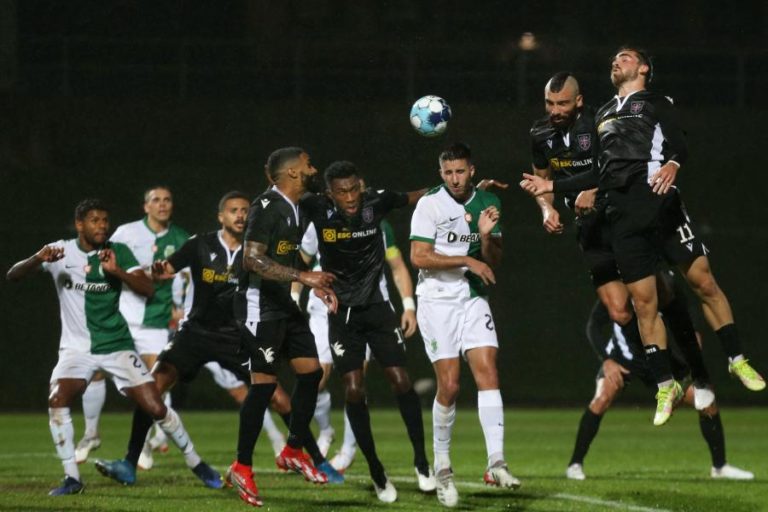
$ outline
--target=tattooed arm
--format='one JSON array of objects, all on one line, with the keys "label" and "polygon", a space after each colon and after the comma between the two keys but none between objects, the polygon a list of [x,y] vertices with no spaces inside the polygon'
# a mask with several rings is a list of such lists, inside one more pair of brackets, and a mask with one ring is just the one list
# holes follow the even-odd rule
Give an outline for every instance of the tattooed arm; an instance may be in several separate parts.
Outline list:
[{"label": "tattooed arm", "polygon": [[320,291],[318,295],[326,304],[329,308],[335,311],[337,301],[331,285],[336,276],[330,273],[318,271],[300,271],[294,268],[279,264],[267,256],[267,244],[251,241],[246,241],[243,262],[245,270],[258,274],[264,279],[280,281],[298,281],[304,285]]}]

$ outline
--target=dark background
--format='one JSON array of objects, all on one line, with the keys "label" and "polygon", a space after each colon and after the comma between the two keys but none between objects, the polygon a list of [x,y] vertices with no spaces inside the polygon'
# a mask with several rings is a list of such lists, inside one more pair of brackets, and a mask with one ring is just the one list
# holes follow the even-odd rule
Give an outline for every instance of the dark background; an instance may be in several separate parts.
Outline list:
[{"label": "dark background", "polygon": [[[562,68],[575,72],[588,102],[598,106],[612,97],[608,60],[618,45],[628,41],[648,47],[656,60],[655,89],[674,97],[688,132],[691,158],[678,177],[691,214],[706,238],[717,279],[730,298],[746,350],[757,368],[768,372],[766,265],[765,147],[766,91],[768,87],[768,6],[760,1],[722,3],[680,2],[355,1],[74,1],[27,0],[0,2],[0,268],[4,270],[49,242],[73,236],[73,206],[85,196],[99,196],[113,204],[113,226],[140,218],[143,189],[157,183],[169,184],[175,194],[175,220],[192,233],[215,228],[216,201],[234,187],[255,195],[266,187],[261,170],[269,152],[286,144],[305,147],[320,170],[336,159],[356,161],[372,186],[408,190],[437,184],[437,154],[446,143],[460,139],[472,145],[479,175],[518,182],[521,171],[530,168],[528,128],[543,113],[542,90],[547,78]],[[563,236],[549,237],[540,226],[540,215],[533,201],[515,187],[502,191],[505,256],[492,297],[501,346],[499,365],[506,402],[540,406],[587,403],[598,363],[585,341],[584,324],[595,297],[576,246],[570,214],[561,209],[569,228]],[[59,337],[58,304],[50,278],[41,274],[22,283],[0,282],[0,410],[43,410]],[[705,353],[723,404],[767,404],[768,393],[752,394],[728,378],[720,346],[696,307],[695,316],[704,333]],[[407,122],[411,103],[424,94],[439,94],[451,104],[454,114],[446,135],[436,140],[419,137]],[[177,403],[198,408],[229,407],[222,392],[203,374],[197,383],[177,389]],[[413,378],[433,376],[418,336],[409,343]],[[407,260],[410,211],[399,211],[391,216]],[[370,386],[373,404],[393,403],[375,367]],[[635,384],[628,392],[631,400],[650,406],[653,394]],[[522,33],[533,32],[538,45],[531,51],[519,48]],[[462,401],[472,403],[476,395],[470,378],[463,381]],[[111,393],[109,408],[127,408],[126,402]],[[339,379],[334,377],[331,388],[339,396]]]}]

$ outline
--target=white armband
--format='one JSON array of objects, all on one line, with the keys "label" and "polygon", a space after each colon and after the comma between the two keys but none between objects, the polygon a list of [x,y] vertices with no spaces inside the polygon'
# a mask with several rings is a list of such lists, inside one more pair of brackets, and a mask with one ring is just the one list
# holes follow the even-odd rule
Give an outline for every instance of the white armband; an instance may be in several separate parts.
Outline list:
[{"label": "white armband", "polygon": [[406,297],[402,299],[403,310],[408,311],[415,311],[416,309],[416,305],[414,299],[411,297]]}]

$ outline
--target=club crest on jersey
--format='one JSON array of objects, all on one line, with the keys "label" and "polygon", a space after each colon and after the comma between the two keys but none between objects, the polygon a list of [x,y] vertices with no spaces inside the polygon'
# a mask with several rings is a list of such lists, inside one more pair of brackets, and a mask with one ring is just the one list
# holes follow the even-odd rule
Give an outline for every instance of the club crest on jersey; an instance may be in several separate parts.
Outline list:
[{"label": "club crest on jersey", "polygon": [[367,207],[363,209],[362,214],[362,218],[364,222],[369,223],[373,221],[374,219],[374,215],[372,207]]},{"label": "club crest on jersey", "polygon": [[464,214],[464,218],[467,223],[473,222],[472,221],[473,218],[471,213],[467,212]]},{"label": "club crest on jersey", "polygon": [[644,101],[634,101],[630,103],[630,112],[633,114],[637,114],[643,110],[644,105]]},{"label": "club crest on jersey", "polygon": [[169,245],[165,247],[164,252],[164,257],[167,258],[171,256],[175,251],[175,246],[173,245]]},{"label": "club crest on jersey", "polygon": [[591,146],[591,134],[579,134],[578,136],[577,134],[577,139],[579,147],[582,150],[588,150]]}]

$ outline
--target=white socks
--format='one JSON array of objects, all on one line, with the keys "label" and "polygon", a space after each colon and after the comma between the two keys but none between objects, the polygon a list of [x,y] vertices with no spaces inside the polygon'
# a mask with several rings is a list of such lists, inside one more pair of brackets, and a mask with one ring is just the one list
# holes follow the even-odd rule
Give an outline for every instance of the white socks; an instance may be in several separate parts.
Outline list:
[{"label": "white socks", "polygon": [[455,422],[456,414],[456,408],[455,404],[448,406],[443,406],[435,399],[433,403],[433,443],[435,472],[451,466],[449,453],[453,427]]},{"label": "white socks", "polygon": [[156,423],[173,441],[176,445],[183,453],[187,465],[191,470],[198,465],[202,460],[195,450],[193,444],[178,415],[172,408],[168,408],[166,417]]},{"label": "white socks", "polygon": [[318,392],[317,396],[316,407],[314,414],[314,418],[316,421],[321,432],[331,428],[330,420],[331,400],[331,396],[330,392],[326,390],[323,390]]},{"label": "white socks", "polygon": [[478,391],[478,415],[485,439],[488,459],[488,466],[491,467],[497,462],[504,460],[503,446],[504,440],[504,415],[502,398],[499,389],[492,390]]},{"label": "white socks", "polygon": [[58,456],[61,459],[64,471],[66,475],[80,481],[80,476],[77,464],[75,460],[74,431],[69,407],[62,408],[49,408],[49,424],[52,437]]},{"label": "white socks", "polygon": [[355,455],[356,449],[356,439],[354,434],[349,420],[345,409],[344,418],[344,433],[342,445],[340,452],[345,455],[351,457]]},{"label": "white socks", "polygon": [[82,397],[82,405],[85,421],[85,438],[91,438],[98,437],[98,426],[101,412],[105,402],[106,392],[106,381],[104,379],[97,381],[91,381],[87,387]]}]

